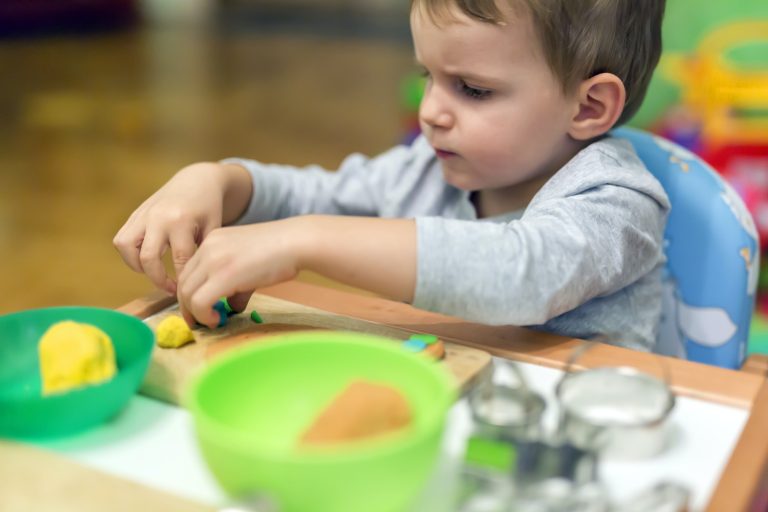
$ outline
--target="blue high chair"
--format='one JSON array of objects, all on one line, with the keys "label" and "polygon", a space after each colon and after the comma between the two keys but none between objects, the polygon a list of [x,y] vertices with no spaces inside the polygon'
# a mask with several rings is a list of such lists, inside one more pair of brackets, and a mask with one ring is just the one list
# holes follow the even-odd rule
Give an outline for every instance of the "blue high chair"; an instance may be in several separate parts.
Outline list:
[{"label": "blue high chair", "polygon": [[621,127],[613,132],[615,136],[628,139],[646,166],[661,183],[669,197],[672,207],[664,236],[667,261],[664,271],[664,295],[661,327],[655,352],[732,369],[740,368],[746,356],[748,332],[754,307],[759,265],[759,243],[753,220],[741,199],[726,181],[700,158],[677,144],[645,132]]}]

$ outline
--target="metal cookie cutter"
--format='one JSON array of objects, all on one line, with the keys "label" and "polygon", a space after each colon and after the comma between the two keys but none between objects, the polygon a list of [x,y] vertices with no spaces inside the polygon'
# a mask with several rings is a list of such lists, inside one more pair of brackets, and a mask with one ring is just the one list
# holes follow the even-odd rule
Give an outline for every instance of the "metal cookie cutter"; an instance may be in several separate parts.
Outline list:
[{"label": "metal cookie cutter", "polygon": [[564,374],[556,387],[556,396],[560,406],[560,435],[569,442],[581,448],[598,452],[601,456],[630,459],[649,457],[657,454],[665,447],[667,436],[667,420],[675,404],[675,396],[671,390],[669,368],[659,358],[664,375],[663,380],[630,367],[600,367],[574,372],[571,367],[584,352],[594,346],[594,341],[579,347],[570,357]]},{"label": "metal cookie cutter", "polygon": [[461,484],[456,510],[462,512],[506,512],[510,501],[515,495],[515,479],[518,463],[518,447],[524,442],[533,442],[541,436],[541,420],[545,405],[544,398],[529,389],[520,370],[514,363],[494,359],[495,371],[501,365],[510,370],[517,382],[512,384],[502,384],[489,375],[469,394],[468,398],[473,424],[472,431],[467,441],[461,477]]},{"label": "metal cookie cutter", "polygon": [[543,482],[554,479],[559,479],[569,482],[574,486],[585,485],[595,482],[597,478],[598,461],[595,453],[578,448],[568,443],[554,443],[535,441],[533,442],[522,442],[517,445],[517,455],[515,471],[515,482],[518,488],[524,491],[531,487],[536,487]]},{"label": "metal cookie cutter", "polygon": [[690,504],[690,489],[680,483],[669,481],[663,481],[651,487],[642,491],[628,501],[616,506],[616,510],[620,510],[623,512],[685,512],[689,510]]},{"label": "metal cookie cutter", "polygon": [[519,368],[515,363],[502,360],[496,360],[510,370],[517,381],[516,386],[494,382],[490,378],[479,385],[469,396],[469,403],[477,435],[488,438],[508,441],[531,440],[539,439],[541,435],[541,420],[545,407],[545,401],[539,394],[529,389]]},{"label": "metal cookie cutter", "polygon": [[546,404],[542,396],[529,388],[519,366],[514,362],[496,359],[494,363],[509,371],[516,382],[509,384],[488,380],[479,385],[469,397],[473,422],[473,432],[468,439],[463,472],[463,490],[459,510],[463,512],[509,512],[511,504],[518,504],[517,499],[531,493],[536,494],[545,481],[556,480],[570,483],[568,488],[592,484],[596,478],[597,461],[594,453],[585,451],[566,443],[551,443],[543,431],[542,418]]},{"label": "metal cookie cutter", "polygon": [[540,395],[529,388],[517,364],[509,361],[499,361],[505,368],[509,369],[517,382],[516,386],[497,383],[485,383],[470,398],[475,431],[469,442],[469,447],[478,448],[479,438],[507,443],[513,453],[503,463],[495,464],[499,468],[506,466],[514,476],[516,486],[525,486],[544,479],[558,477],[579,483],[592,482],[596,477],[597,461],[593,454],[567,443],[553,442],[542,431],[542,416],[545,409],[545,401]]},{"label": "metal cookie cutter", "polygon": [[521,493],[515,497],[506,512],[613,512],[607,491],[599,484],[595,482],[584,484],[577,484],[564,478],[549,478],[529,486]]}]

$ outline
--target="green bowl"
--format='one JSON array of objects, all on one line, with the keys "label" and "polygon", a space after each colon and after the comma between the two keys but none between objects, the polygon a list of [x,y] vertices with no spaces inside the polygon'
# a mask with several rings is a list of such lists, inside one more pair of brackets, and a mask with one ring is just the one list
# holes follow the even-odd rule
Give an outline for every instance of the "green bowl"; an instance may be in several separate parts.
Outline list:
[{"label": "green bowl", "polygon": [[[136,391],[146,372],[154,342],[154,332],[138,318],[112,310],[90,307],[53,307],[19,312],[0,316],[0,437],[25,438],[46,438],[72,434],[104,422],[121,410]],[[115,350],[118,372],[112,379],[101,384],[80,388],[61,394],[43,396],[38,353],[38,341],[52,324],[64,320],[70,320],[92,324],[106,332],[111,337]]]},{"label": "green bowl", "polygon": [[[404,350],[399,342],[381,337],[342,332],[306,332],[274,336],[269,340],[241,347],[221,356],[197,376],[187,391],[186,402],[193,416],[199,445],[210,470],[224,489],[236,498],[263,493],[275,500],[283,512],[400,512],[417,496],[431,475],[440,449],[447,413],[456,398],[457,386],[454,378],[438,364],[424,356]],[[297,450],[297,440],[318,414],[351,380],[360,378],[393,386],[405,396],[412,410],[412,424],[401,431],[375,439],[319,448]]]}]

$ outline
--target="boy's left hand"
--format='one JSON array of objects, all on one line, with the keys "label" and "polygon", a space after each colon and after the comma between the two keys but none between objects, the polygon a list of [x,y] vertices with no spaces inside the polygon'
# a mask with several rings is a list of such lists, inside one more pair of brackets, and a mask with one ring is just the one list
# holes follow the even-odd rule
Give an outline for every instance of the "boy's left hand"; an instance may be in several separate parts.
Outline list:
[{"label": "boy's left hand", "polygon": [[243,226],[227,227],[214,230],[208,235],[184,268],[179,278],[178,289],[178,300],[182,314],[189,325],[193,326],[196,321],[211,328],[217,327],[219,320],[218,314],[213,308],[213,304],[221,297],[235,297],[247,299],[255,289],[294,278],[298,272],[302,228],[298,218]]}]

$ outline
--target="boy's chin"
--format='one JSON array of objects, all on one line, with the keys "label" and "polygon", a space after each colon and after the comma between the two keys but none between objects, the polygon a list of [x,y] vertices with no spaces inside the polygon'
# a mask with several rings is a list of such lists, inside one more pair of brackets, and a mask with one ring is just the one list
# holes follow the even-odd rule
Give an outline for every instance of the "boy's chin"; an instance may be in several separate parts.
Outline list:
[{"label": "boy's chin", "polygon": [[455,188],[462,190],[462,191],[473,192],[481,189],[476,180],[471,176],[461,173],[453,172],[443,169],[443,175],[446,182]]},{"label": "boy's chin", "polygon": [[463,180],[450,179],[452,178],[444,175],[446,182],[451,186],[457,189],[468,192],[472,192],[477,190],[477,186],[472,186]]}]

